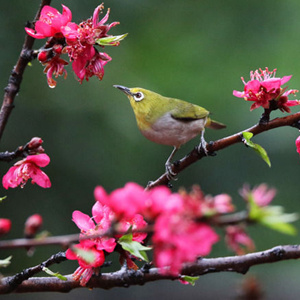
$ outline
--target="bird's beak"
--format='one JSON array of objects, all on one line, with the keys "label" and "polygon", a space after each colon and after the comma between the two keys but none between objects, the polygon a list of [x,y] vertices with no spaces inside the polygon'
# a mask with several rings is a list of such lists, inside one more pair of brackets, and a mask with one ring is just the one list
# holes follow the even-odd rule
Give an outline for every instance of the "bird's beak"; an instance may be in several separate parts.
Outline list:
[{"label": "bird's beak", "polygon": [[113,85],[113,87],[117,88],[122,91],[126,94],[132,96],[133,96],[133,94],[130,90],[129,88],[119,85]]}]

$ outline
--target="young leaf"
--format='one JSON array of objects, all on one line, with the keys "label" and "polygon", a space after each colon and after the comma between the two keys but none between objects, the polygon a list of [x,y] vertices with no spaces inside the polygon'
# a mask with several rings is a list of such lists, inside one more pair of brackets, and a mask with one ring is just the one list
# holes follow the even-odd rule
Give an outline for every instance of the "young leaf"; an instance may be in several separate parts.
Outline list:
[{"label": "young leaf", "polygon": [[0,203],[5,199],[8,197],[6,196],[2,196],[4,197],[0,197]]},{"label": "young leaf", "polygon": [[268,165],[270,167],[271,167],[271,163],[269,158],[265,149],[259,145],[255,143],[254,143],[250,140],[253,136],[254,135],[250,132],[243,132],[243,140],[246,145],[254,149]]},{"label": "young leaf", "polygon": [[95,41],[98,45],[105,46],[115,46],[119,45],[120,41],[122,41],[128,34],[127,32],[126,34],[115,36],[104,37],[96,40]]},{"label": "young leaf", "polygon": [[2,260],[0,260],[0,269],[2,267],[6,267],[10,265],[12,256],[10,256]]},{"label": "young leaf", "polygon": [[90,264],[94,262],[96,258],[93,252],[89,250],[85,250],[74,247],[71,247],[72,251],[82,258],[86,263]]},{"label": "young leaf", "polygon": [[57,271],[56,273],[52,272],[49,268],[45,267],[43,267],[42,270],[46,273],[51,276],[56,277],[61,280],[66,281],[67,281],[67,278],[59,273]]},{"label": "young leaf", "polygon": [[132,233],[130,233],[123,235],[118,241],[118,242],[122,247],[125,251],[127,251],[131,254],[138,258],[147,262],[149,261],[147,255],[145,251],[151,250],[153,248],[144,246],[140,243],[132,240]]},{"label": "young leaf", "polygon": [[199,279],[199,276],[196,277],[192,276],[183,275],[182,277],[181,275],[180,281],[181,281],[185,284],[187,283],[193,286],[195,286],[196,281]]}]

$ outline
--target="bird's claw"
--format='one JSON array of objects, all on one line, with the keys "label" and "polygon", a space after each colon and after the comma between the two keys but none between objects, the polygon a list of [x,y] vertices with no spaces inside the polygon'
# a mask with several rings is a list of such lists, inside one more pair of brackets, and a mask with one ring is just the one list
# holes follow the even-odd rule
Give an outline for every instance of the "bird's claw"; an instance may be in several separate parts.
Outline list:
[{"label": "bird's claw", "polygon": [[177,176],[178,173],[174,172],[172,169],[172,164],[170,163],[166,163],[166,165],[165,166],[168,180],[172,180],[176,181],[178,179]]},{"label": "bird's claw", "polygon": [[204,154],[206,156],[210,155],[209,154],[208,150],[207,149],[207,142],[203,139],[201,139],[201,141],[197,148],[198,153],[200,154]]}]

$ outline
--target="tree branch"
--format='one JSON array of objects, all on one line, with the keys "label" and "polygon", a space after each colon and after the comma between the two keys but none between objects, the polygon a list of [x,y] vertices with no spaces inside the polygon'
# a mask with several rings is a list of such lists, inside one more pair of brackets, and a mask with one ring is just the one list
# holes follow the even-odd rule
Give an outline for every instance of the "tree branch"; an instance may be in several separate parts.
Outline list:
[{"label": "tree branch", "polygon": [[[245,275],[252,266],[292,259],[300,259],[300,245],[286,245],[284,246],[278,246],[264,251],[252,253],[240,256],[232,256],[216,258],[200,259],[195,263],[185,265],[182,270],[182,275],[197,276],[219,272],[233,272]],[[147,269],[142,268],[137,271],[130,271],[123,269],[116,272],[102,274],[98,276],[93,276],[86,287],[91,288],[95,288],[110,289],[114,287],[126,287],[134,285],[142,285],[148,282],[160,280],[177,280],[182,276],[163,275],[159,273],[157,268]],[[21,283],[14,292],[16,293],[35,292],[67,292],[80,287],[79,282],[73,280],[71,275],[67,275],[67,281],[63,281],[55,277],[36,277],[30,278]],[[5,277],[0,282],[0,294],[10,293],[11,289],[10,281],[12,277]]]},{"label": "tree branch", "polygon": [[[18,60],[12,71],[8,81],[8,84],[5,90],[2,106],[0,112],[0,140],[2,136],[7,122],[12,110],[14,107],[14,101],[15,97],[19,91],[22,80],[23,74],[27,65],[32,59],[32,49],[35,39],[32,37],[26,34],[25,40]],[[51,2],[51,0],[43,0],[37,13],[35,17],[34,22],[38,20],[41,10],[45,5],[49,5]]]},{"label": "tree branch", "polygon": [[[232,145],[243,141],[243,132],[250,132],[254,134],[252,135],[257,135],[263,132],[273,129],[285,126],[289,126],[298,127],[300,119],[300,112],[292,114],[285,117],[277,118],[272,120],[265,124],[263,123],[255,125],[254,126],[232,135],[218,140],[210,143],[207,146],[208,153],[213,153],[217,151],[221,150]],[[190,165],[206,156],[204,153],[199,153],[196,147],[187,155],[178,161],[172,164],[171,168],[174,173],[178,174]],[[156,186],[163,185],[169,185],[169,180],[166,172],[154,181],[151,182],[147,185],[146,190],[149,190]]]}]

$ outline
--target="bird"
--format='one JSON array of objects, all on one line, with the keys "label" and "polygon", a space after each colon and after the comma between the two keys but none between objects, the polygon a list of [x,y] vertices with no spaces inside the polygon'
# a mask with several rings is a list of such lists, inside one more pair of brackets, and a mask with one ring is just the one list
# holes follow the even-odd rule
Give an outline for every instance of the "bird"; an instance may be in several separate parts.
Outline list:
[{"label": "bird", "polygon": [[137,87],[130,88],[120,85],[112,86],[125,93],[129,99],[136,118],[138,128],[145,137],[149,140],[156,143],[166,145],[173,146],[173,150],[165,163],[165,167],[168,180],[175,179],[177,174],[172,170],[172,165],[171,161],[178,149],[183,145],[200,134],[201,136],[198,151],[203,150],[206,156],[208,153],[206,148],[207,144],[204,138],[205,127],[216,129],[224,129],[226,125],[213,120],[209,116],[210,112],[204,108],[183,100],[167,97],[146,89]]}]

